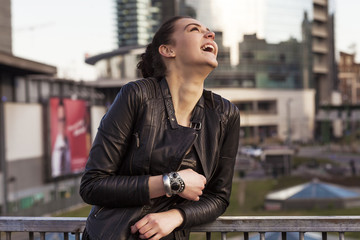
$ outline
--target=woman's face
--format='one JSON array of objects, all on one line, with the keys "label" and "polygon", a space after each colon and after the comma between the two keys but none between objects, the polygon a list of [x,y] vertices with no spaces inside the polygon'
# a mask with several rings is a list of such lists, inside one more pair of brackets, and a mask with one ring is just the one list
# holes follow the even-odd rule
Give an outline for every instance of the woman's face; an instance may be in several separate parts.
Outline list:
[{"label": "woman's face", "polygon": [[214,40],[215,34],[198,21],[194,19],[190,18],[185,18],[175,21],[175,30],[172,36],[172,39],[174,43],[170,46],[175,54],[175,60],[179,61],[183,64],[196,67],[203,66],[208,66],[214,68],[218,66],[217,58],[218,48],[216,43]]}]

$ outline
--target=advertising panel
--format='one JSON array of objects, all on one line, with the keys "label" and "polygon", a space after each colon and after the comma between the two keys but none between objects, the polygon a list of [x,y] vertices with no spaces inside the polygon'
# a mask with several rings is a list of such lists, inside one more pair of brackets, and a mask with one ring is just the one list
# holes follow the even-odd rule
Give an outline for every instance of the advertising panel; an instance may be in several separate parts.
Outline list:
[{"label": "advertising panel", "polygon": [[50,98],[50,121],[51,143],[51,176],[52,178],[79,173],[83,171],[87,160],[91,142],[90,133],[90,116],[86,101],[82,100],[76,100],[64,98]]}]

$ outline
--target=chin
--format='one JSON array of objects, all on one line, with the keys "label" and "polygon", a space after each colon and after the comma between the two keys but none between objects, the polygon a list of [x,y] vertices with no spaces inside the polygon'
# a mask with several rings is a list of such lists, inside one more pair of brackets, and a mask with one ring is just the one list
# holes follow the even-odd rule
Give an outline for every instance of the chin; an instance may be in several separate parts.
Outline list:
[{"label": "chin", "polygon": [[218,62],[216,61],[211,61],[213,62],[209,62],[208,65],[214,69],[218,66]]}]

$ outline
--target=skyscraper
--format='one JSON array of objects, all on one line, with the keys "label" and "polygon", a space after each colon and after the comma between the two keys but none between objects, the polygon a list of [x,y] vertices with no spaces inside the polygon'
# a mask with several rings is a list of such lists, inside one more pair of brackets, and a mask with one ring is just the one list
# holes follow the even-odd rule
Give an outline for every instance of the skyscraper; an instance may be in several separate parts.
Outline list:
[{"label": "skyscraper", "polygon": [[315,88],[317,92],[316,99],[316,105],[318,106],[324,104],[331,104],[331,96],[332,92],[336,87],[336,69],[334,51],[334,19],[333,15],[329,15],[329,7],[328,0],[313,0],[313,4],[314,18],[312,28],[312,33],[313,71]]},{"label": "skyscraper", "polygon": [[152,2],[149,0],[116,0],[117,29],[117,33],[118,47],[131,46],[146,45],[151,38],[154,25],[158,24],[153,17],[159,9],[152,6]]},{"label": "skyscraper", "polygon": [[154,34],[162,22],[175,15],[181,14],[184,15],[194,15],[189,8],[185,7],[185,0],[116,0],[117,37],[118,47],[131,46],[143,46],[148,44],[151,40]]}]

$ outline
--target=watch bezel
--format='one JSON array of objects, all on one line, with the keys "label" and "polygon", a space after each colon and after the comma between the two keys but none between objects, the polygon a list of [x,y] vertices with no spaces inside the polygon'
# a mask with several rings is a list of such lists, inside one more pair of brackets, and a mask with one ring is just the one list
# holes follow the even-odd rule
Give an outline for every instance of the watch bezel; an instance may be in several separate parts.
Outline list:
[{"label": "watch bezel", "polygon": [[[177,194],[183,192],[185,188],[185,183],[181,177],[177,172],[172,172],[168,174],[168,176],[170,180],[170,186],[172,194]],[[179,185],[179,186],[178,190],[174,190],[172,187],[172,186],[174,183]]]}]

